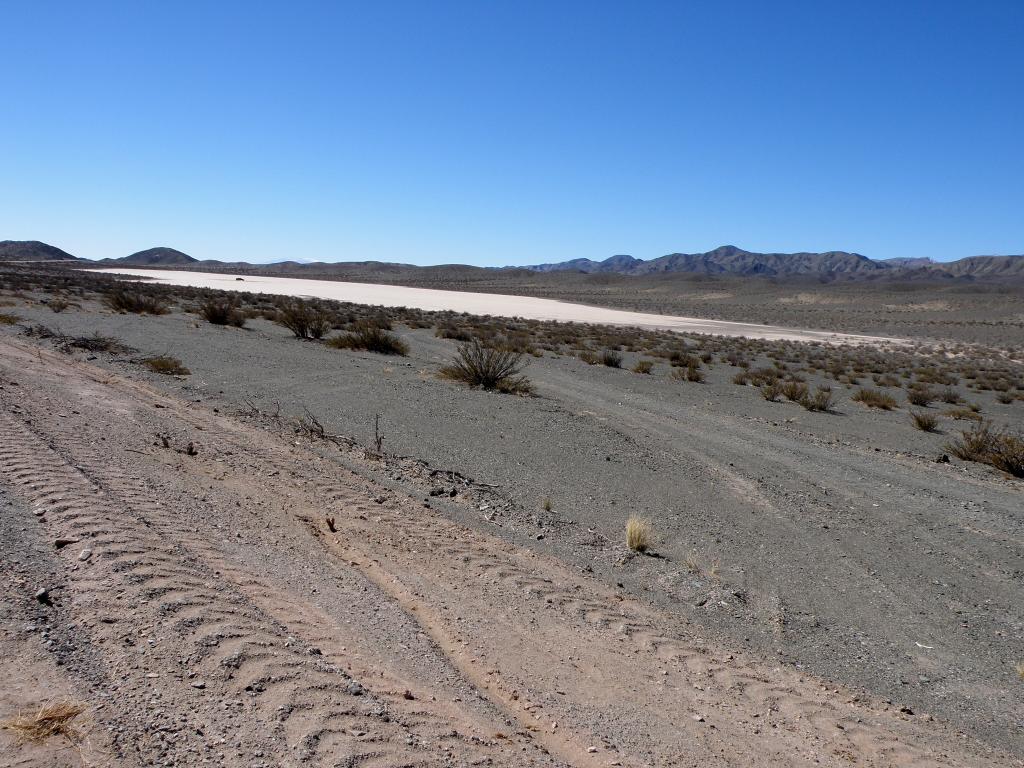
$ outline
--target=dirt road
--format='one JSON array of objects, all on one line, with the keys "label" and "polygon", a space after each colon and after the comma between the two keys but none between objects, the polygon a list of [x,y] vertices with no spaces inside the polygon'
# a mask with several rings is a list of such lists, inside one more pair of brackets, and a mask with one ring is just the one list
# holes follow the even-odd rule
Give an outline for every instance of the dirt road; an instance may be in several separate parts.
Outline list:
[{"label": "dirt road", "polygon": [[380,485],[350,461],[343,466],[333,445],[251,425],[99,368],[18,341],[0,339],[0,505],[4,585],[0,717],[49,697],[70,696],[86,703],[93,725],[82,751],[12,748],[10,733],[0,731],[1,765],[452,766],[470,765],[679,766],[1014,765],[1020,761],[963,737],[940,721],[910,713],[697,637],[678,617],[602,584],[588,573],[453,522],[429,500]]}]

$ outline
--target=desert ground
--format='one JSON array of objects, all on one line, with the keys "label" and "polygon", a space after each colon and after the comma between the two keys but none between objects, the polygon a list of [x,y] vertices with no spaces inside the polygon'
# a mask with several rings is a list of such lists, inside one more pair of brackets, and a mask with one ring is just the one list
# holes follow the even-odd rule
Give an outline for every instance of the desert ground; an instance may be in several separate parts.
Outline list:
[{"label": "desert ground", "polygon": [[[914,299],[861,323],[856,318],[890,302],[886,290],[826,317],[854,288],[803,285],[762,289],[803,303],[758,300],[759,320],[714,298],[716,319],[907,337],[912,345],[844,346],[532,325],[490,318],[329,305],[332,337],[353,331],[371,313],[407,346],[407,355],[385,355],[301,339],[274,320],[288,303],[265,297],[243,299],[244,327],[211,324],[200,309],[215,293],[144,286],[163,303],[159,315],[117,311],[112,280],[28,265],[0,274],[0,557],[5,588],[0,603],[0,719],[7,724],[49,702],[77,702],[79,736],[24,744],[15,728],[0,729],[0,765],[465,766],[1003,766],[1024,764],[1024,481],[986,462],[961,460],[949,447],[980,422],[1010,436],[1024,428],[1024,371],[1019,294],[995,291],[958,300],[954,288],[914,289]],[[472,388],[437,375],[473,334],[521,346],[530,397]],[[764,393],[773,383],[832,388],[824,411]],[[642,554],[626,547],[625,527],[631,514],[648,520],[652,543]],[[865,388],[893,399],[882,408],[852,399]],[[158,358],[181,362],[170,375],[146,367]],[[907,402],[919,383],[935,395],[920,406]],[[915,428],[912,414],[935,416],[934,432]],[[814,307],[818,322],[800,324],[801,307]],[[621,365],[598,363],[600,351],[615,351]]]}]

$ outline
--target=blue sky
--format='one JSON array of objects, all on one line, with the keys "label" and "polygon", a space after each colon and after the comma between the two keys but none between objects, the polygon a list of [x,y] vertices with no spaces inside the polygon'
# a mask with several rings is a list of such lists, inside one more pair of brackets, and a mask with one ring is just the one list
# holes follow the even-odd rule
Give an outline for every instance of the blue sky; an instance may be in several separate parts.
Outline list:
[{"label": "blue sky", "polygon": [[154,245],[174,246],[199,258],[363,260],[498,265],[629,254],[642,258],[706,250],[725,243],[766,251],[844,249],[879,258],[923,255],[943,260],[978,254],[1024,252],[1024,2],[646,3],[560,2],[139,2],[8,2],[0,4],[3,116],[0,122],[0,239],[42,239],[86,258],[118,257]]}]

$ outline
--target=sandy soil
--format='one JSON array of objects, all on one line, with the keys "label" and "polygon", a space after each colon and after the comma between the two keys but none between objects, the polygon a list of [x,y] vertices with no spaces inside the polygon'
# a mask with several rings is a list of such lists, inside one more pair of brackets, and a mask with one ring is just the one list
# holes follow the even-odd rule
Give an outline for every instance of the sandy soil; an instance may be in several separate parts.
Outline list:
[{"label": "sandy soil", "polygon": [[[959,737],[945,725],[694,636],[672,616],[558,562],[454,522],[418,499],[383,488],[303,442],[260,430],[103,370],[6,339],[0,342],[0,468],[26,539],[74,539],[55,555],[62,567],[47,577],[53,605],[41,622],[52,634],[75,631],[75,640],[50,647],[52,663],[66,669],[97,718],[95,747],[106,742],[115,765],[333,765],[1005,765],[1011,758]],[[39,612],[32,598],[35,563],[22,558],[18,564],[26,583],[10,592],[6,610]],[[5,642],[40,632],[17,622],[6,625]]]},{"label": "sandy soil", "polygon": [[433,311],[453,311],[481,315],[625,326],[774,340],[821,341],[840,343],[879,343],[896,339],[779,327],[761,324],[741,323],[690,317],[633,312],[533,297],[418,288],[393,285],[247,275],[242,281],[236,275],[172,270],[107,268],[93,271],[144,278],[162,284],[300,297],[312,297],[389,307],[408,307]]},{"label": "sandy soil", "polygon": [[[803,414],[719,381],[691,387],[566,360],[539,360],[529,371],[543,396],[527,400],[462,390],[429,374],[453,347],[424,333],[406,333],[415,357],[396,361],[296,342],[268,323],[246,330],[201,326],[181,315],[143,319],[88,311],[61,314],[64,330],[112,332],[146,352],[174,352],[194,370],[186,379],[150,376],[107,356],[63,355],[6,331],[0,339],[0,499],[2,518],[4,680],[0,717],[45,698],[71,695],[88,703],[94,726],[82,751],[4,749],[0,765],[97,765],[1012,765],[1021,763],[1023,713],[1013,663],[1022,657],[1020,483],[977,468],[933,463],[942,440],[842,403],[837,414]],[[300,403],[368,446],[373,412],[384,412],[387,452],[429,459],[375,458],[355,442],[308,441],[289,427]],[[635,508],[654,519],[658,557],[628,557],[620,543],[623,517]],[[49,588],[52,606],[33,599],[40,587]]]}]

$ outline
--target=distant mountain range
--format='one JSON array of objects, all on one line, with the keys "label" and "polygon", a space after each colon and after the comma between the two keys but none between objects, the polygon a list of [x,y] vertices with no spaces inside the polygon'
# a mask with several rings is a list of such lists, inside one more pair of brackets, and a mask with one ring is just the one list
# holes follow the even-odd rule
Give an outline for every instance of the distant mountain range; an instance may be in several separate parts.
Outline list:
[{"label": "distant mountain range", "polygon": [[574,271],[592,274],[649,275],[668,273],[784,277],[800,276],[856,279],[884,277],[946,278],[957,277],[995,277],[1024,276],[1024,255],[1010,256],[976,256],[942,264],[927,258],[900,258],[873,260],[860,254],[841,251],[817,253],[762,253],[746,251],[735,246],[725,245],[708,252],[693,254],[675,253],[649,260],[642,260],[626,255],[617,255],[602,261],[579,259],[558,263],[532,265],[524,268],[536,272]]},{"label": "distant mountain range", "polygon": [[602,261],[583,259],[521,267],[481,268],[458,265],[424,268],[408,265],[373,262],[335,263],[286,261],[268,265],[255,265],[244,262],[200,261],[180,251],[167,247],[150,248],[121,258],[92,261],[80,260],[60,249],[38,241],[0,241],[0,260],[35,261],[76,261],[89,265],[122,265],[146,267],[175,267],[277,272],[292,274],[342,272],[357,266],[390,272],[429,269],[488,271],[524,270],[538,273],[561,272],[647,276],[672,273],[728,276],[803,277],[826,279],[874,279],[891,277],[904,279],[1003,278],[1024,278],[1024,255],[998,256],[978,256],[942,263],[926,258],[901,258],[874,260],[860,254],[841,251],[788,253],[757,253],[726,245],[704,253],[691,254],[675,253],[649,260],[638,259],[627,255],[616,255]]}]

